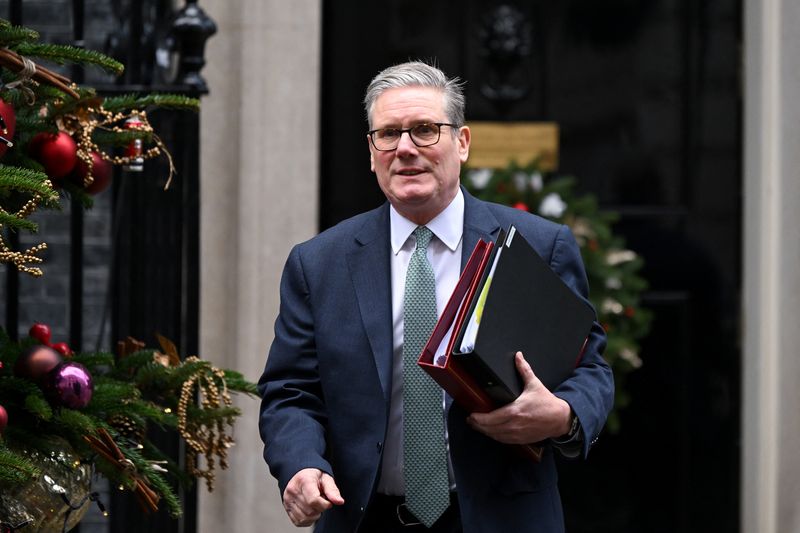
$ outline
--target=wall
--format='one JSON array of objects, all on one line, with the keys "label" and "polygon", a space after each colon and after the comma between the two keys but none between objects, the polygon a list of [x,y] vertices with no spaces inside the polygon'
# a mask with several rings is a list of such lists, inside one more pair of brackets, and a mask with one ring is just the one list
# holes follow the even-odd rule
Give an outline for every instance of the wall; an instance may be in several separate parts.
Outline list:
[{"label": "wall", "polygon": [[[317,230],[319,62],[321,0],[243,0],[236,2],[205,0],[200,5],[217,23],[219,32],[207,42],[207,64],[203,72],[211,92],[204,100],[201,118],[202,161],[201,270],[201,355],[221,366],[235,368],[255,382],[263,369],[278,305],[278,286],[282,267],[292,244],[313,236]],[[262,446],[257,429],[258,399],[239,398],[244,414],[236,425],[236,446],[230,450],[230,470],[218,473],[214,494],[199,488],[199,532],[224,531],[296,531],[282,509],[277,486],[262,459]]]},{"label": "wall", "polygon": [[797,170],[800,166],[800,104],[797,99],[800,89],[800,37],[796,30],[800,20],[800,4],[794,0],[745,1],[745,102],[744,263],[745,279],[743,309],[744,336],[743,373],[744,396],[743,435],[742,531],[769,533],[800,530],[800,510],[795,503],[800,489],[800,463],[796,451],[800,445],[800,420],[796,411],[800,401],[797,384],[800,368],[797,347],[800,343],[800,330],[797,326],[800,313],[800,243],[796,229],[800,222],[800,182]]}]

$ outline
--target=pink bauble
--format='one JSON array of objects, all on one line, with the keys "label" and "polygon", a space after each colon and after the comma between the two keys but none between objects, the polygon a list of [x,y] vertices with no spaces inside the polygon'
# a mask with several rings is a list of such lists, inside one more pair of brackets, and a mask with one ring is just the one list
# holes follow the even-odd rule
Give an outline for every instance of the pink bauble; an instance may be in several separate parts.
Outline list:
[{"label": "pink bauble", "polygon": [[42,345],[35,345],[30,347],[20,354],[14,366],[14,373],[16,376],[39,382],[62,361],[62,356],[50,347]]}]

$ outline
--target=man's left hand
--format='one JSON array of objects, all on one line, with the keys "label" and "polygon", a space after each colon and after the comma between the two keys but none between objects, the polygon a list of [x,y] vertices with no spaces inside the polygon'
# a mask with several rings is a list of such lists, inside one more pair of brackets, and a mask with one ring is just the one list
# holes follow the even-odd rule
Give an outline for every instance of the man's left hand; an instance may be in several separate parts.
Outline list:
[{"label": "man's left hand", "polygon": [[568,403],[552,394],[537,377],[521,352],[515,354],[515,364],[523,380],[524,388],[520,396],[513,402],[488,413],[473,413],[466,419],[472,428],[500,442],[512,444],[529,444],[564,435],[569,432],[571,408]]}]

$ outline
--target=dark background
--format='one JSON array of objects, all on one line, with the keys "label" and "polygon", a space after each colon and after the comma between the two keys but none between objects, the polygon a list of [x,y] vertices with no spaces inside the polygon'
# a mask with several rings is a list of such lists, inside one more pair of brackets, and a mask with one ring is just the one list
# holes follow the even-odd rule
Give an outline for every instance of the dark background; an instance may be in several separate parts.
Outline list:
[{"label": "dark background", "polygon": [[[586,462],[561,462],[561,487],[569,532],[640,532],[737,531],[739,522],[740,388],[739,316],[741,211],[741,1],[696,2],[691,0],[585,0],[512,2],[389,0],[382,2],[355,0],[344,9],[337,2],[323,1],[323,58],[320,229],[384,201],[369,167],[362,99],[367,82],[383,67],[411,59],[434,59],[445,72],[466,80],[467,120],[554,121],[560,126],[560,173],[577,176],[580,191],[597,195],[602,209],[621,214],[615,229],[647,261],[642,275],[651,283],[642,303],[655,313],[651,333],[642,343],[643,367],[627,378],[632,404],[622,414],[621,433],[604,433]],[[497,28],[511,29],[501,40]]]}]

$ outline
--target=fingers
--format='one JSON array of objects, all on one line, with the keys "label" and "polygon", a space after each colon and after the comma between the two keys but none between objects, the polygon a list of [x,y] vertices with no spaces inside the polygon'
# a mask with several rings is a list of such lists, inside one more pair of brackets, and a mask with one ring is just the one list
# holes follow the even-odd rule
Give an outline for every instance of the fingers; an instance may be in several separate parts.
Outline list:
[{"label": "fingers", "polygon": [[344,502],[334,481],[331,476],[317,469],[308,468],[300,471],[290,480],[284,492],[284,507],[290,519],[294,525],[300,527],[309,526],[316,522],[324,511],[330,508],[335,504],[340,505]]},{"label": "fingers", "polygon": [[514,416],[512,409],[511,404],[507,405],[487,413],[473,413],[469,415],[468,422],[484,427],[489,427],[503,425],[513,420]]},{"label": "fingers", "polygon": [[320,486],[322,494],[331,504],[338,505],[342,505],[344,501],[336,484],[333,477],[324,472],[320,480]]},{"label": "fingers", "polygon": [[517,351],[515,355],[515,365],[524,383],[524,388],[521,395],[514,401],[504,406],[487,413],[471,413],[466,421],[473,429],[501,442],[510,443],[524,443],[535,442],[547,437],[544,425],[547,421],[545,416],[549,411],[545,409],[552,394],[545,388],[523,356],[522,352]]},{"label": "fingers", "polygon": [[[511,422],[519,416],[519,412],[521,400],[516,401],[487,413],[472,413],[468,419],[468,421],[473,427],[486,433],[483,429],[491,429],[492,427],[503,426]],[[540,382],[520,350],[515,353],[515,365],[523,381],[524,387],[527,390],[536,388]],[[482,427],[479,429],[476,425]]]},{"label": "fingers", "polygon": [[518,371],[522,379],[525,386],[537,380],[532,368],[524,357],[522,352],[518,351],[515,355],[515,364]]}]

